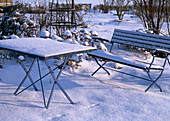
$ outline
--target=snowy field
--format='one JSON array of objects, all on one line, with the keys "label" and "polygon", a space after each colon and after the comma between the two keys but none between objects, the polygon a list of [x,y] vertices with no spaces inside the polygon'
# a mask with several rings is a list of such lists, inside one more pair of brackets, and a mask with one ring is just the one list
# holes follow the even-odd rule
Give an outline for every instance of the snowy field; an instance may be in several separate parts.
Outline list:
[{"label": "snowy field", "polygon": [[[163,88],[163,92],[159,92],[158,88],[152,87],[146,94],[144,91],[150,83],[146,81],[120,74],[112,71],[109,77],[104,71],[100,70],[97,74],[92,77],[91,75],[95,70],[98,67],[94,61],[83,60],[80,67],[76,70],[71,70],[65,69],[60,77],[59,81],[74,102],[76,104],[70,104],[61,91],[56,87],[49,109],[45,109],[43,103],[41,90],[35,92],[32,87],[17,96],[13,94],[18,85],[25,75],[24,71],[14,59],[10,60],[5,60],[4,68],[0,70],[0,79],[1,77],[0,86],[0,121],[170,121],[170,77],[169,73],[170,69],[170,65],[167,64],[163,75],[157,83]],[[83,17],[88,25],[87,30],[96,30],[99,34],[99,36],[110,39],[115,28],[129,30],[143,29],[143,27],[139,20],[130,18],[131,15],[125,15],[124,22],[117,22],[117,17],[109,14],[89,14]],[[137,57],[134,53],[119,49],[115,46],[115,54],[125,56],[129,58],[137,59]],[[121,65],[123,69],[131,73],[145,77],[143,71]],[[46,98],[48,98],[48,95],[51,89],[52,84],[50,84],[50,76],[43,80],[45,88]],[[34,79],[38,79],[37,66],[34,66],[31,74]],[[45,73],[47,71],[47,67],[41,62],[42,71]],[[26,59],[25,64],[28,68],[31,61],[30,59]],[[27,79],[23,86],[24,87],[30,83]],[[54,60],[49,60],[50,63],[54,65]],[[37,83],[38,88],[40,89],[40,83]],[[141,55],[138,59],[143,59]]]}]

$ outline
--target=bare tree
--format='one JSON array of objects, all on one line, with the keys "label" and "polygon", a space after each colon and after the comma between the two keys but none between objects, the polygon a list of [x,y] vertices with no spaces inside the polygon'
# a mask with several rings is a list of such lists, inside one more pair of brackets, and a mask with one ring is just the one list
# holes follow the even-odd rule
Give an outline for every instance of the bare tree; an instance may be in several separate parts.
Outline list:
[{"label": "bare tree", "polygon": [[95,13],[95,12],[98,8],[97,4],[96,6],[93,7],[94,15]]},{"label": "bare tree", "polygon": [[128,6],[131,1],[132,0],[115,0],[115,7],[117,14],[117,15],[119,19],[119,20],[123,20],[124,14],[128,9]]},{"label": "bare tree", "polygon": [[170,20],[170,1],[168,0],[166,0],[166,16],[167,28],[169,36],[170,36],[170,24],[169,26]]},{"label": "bare tree", "polygon": [[159,34],[163,24],[165,22],[166,14],[166,1],[168,0],[133,0],[136,11],[137,16],[139,16],[139,17],[142,21],[145,28],[149,30],[152,30],[154,34]]},{"label": "bare tree", "polygon": [[114,0],[104,0],[104,2],[103,9],[104,13],[108,13],[110,6],[113,6],[114,2]]}]

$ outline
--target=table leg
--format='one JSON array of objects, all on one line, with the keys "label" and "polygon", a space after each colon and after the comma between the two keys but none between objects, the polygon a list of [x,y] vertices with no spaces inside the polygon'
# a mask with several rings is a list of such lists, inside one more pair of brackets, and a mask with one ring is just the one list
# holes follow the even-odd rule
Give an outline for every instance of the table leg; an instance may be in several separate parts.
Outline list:
[{"label": "table leg", "polygon": [[43,84],[42,79],[40,66],[39,61],[39,59],[37,59],[38,68],[39,72],[40,79],[42,92],[44,103],[45,108],[47,108],[46,103],[45,97]]},{"label": "table leg", "polygon": [[57,76],[58,77],[55,77],[54,72],[51,68],[47,61],[45,59],[44,61],[48,68],[51,74],[53,79],[54,79],[54,81],[51,91],[47,104],[47,107],[45,108],[48,108],[51,101],[51,100],[54,90],[56,83],[57,85],[64,94],[71,104],[74,104],[70,97],[68,95],[63,88],[59,83],[58,81],[60,74],[61,76],[62,71],[64,68],[68,59],[68,57],[66,57],[64,61],[64,63]]},{"label": "table leg", "polygon": [[21,86],[22,86],[26,79],[28,77],[31,82],[33,85],[34,89],[37,91],[38,90],[35,85],[35,84],[32,83],[34,83],[30,75],[28,74],[31,72],[33,65],[34,65],[37,58],[34,58],[34,59],[29,69],[28,68],[28,72],[25,66],[22,61],[19,61],[19,62],[21,66],[24,70],[26,73],[26,75],[19,85],[15,92],[14,93],[15,95],[19,95],[17,93],[19,90]]}]

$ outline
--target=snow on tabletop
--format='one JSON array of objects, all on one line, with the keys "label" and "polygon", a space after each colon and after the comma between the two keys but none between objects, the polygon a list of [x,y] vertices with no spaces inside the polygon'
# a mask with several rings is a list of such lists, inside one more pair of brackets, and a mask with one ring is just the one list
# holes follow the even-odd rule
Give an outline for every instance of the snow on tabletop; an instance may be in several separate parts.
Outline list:
[{"label": "snow on tabletop", "polygon": [[87,47],[79,45],[74,44],[70,44],[66,43],[58,42],[55,41],[50,39],[36,38],[20,38],[18,39],[1,40],[0,43],[0,47],[3,48],[17,51],[28,54],[36,56],[42,57],[59,56],[67,54],[77,53],[82,52],[86,52],[91,50],[95,50],[95,48],[91,47]]}]

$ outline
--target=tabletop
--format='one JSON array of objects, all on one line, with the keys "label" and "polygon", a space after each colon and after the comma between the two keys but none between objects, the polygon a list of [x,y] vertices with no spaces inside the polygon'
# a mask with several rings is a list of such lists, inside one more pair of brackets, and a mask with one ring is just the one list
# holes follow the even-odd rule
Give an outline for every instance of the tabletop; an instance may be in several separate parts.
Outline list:
[{"label": "tabletop", "polygon": [[59,42],[49,39],[39,38],[19,38],[17,39],[12,39],[0,40],[0,49],[4,49],[29,55],[35,57],[37,57],[45,59],[53,57],[56,57],[69,55],[81,53],[92,51],[97,49],[96,48],[87,46],[79,45],[75,44],[71,44],[67,43]]}]

